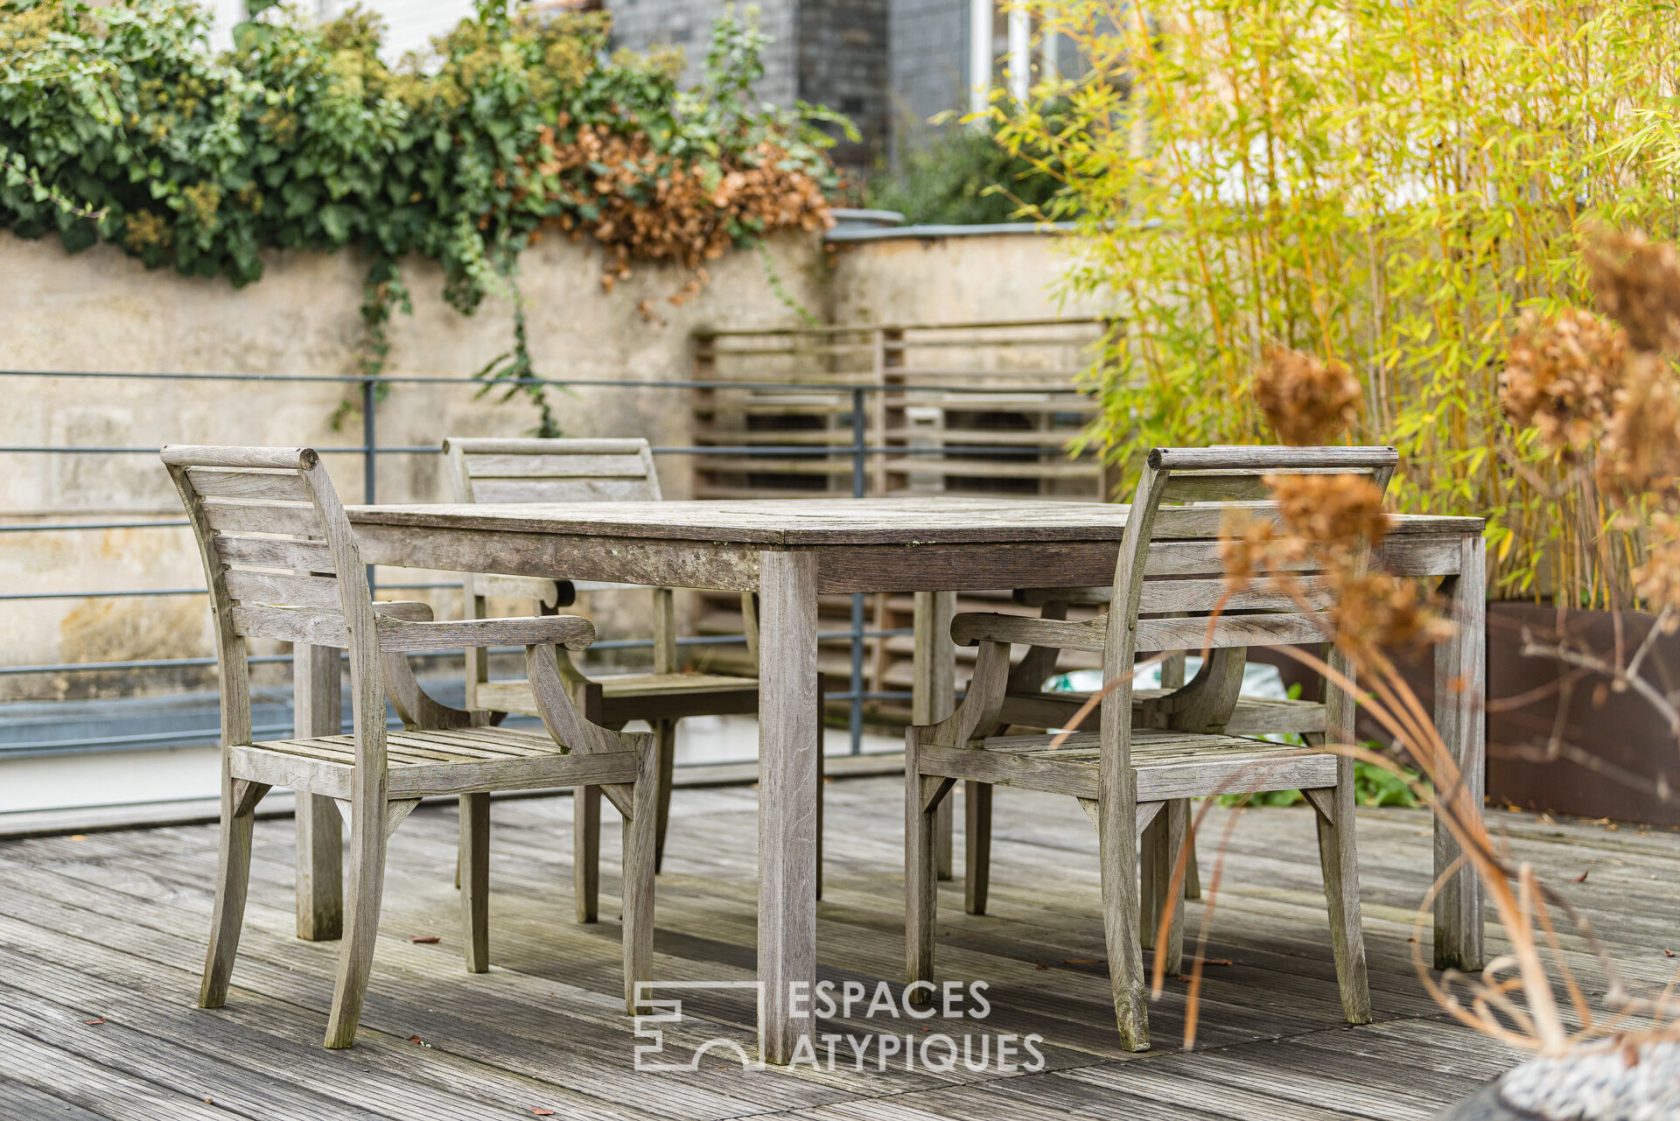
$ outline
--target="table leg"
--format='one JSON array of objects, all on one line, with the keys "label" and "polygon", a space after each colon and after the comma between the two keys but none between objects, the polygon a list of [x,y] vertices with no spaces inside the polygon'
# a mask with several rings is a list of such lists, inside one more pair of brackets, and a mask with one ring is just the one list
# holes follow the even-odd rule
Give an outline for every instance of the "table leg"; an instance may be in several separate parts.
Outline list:
[{"label": "table leg", "polygon": [[816,559],[813,553],[767,552],[760,555],[760,710],[758,978],[763,988],[760,1046],[765,1062],[786,1065],[812,1036],[814,1027],[808,1008],[816,973],[816,845],[818,792],[812,781],[818,748]]},{"label": "table leg", "polygon": [[[1486,632],[1485,543],[1479,535],[1466,539],[1460,547],[1460,572],[1447,580],[1443,590],[1448,596],[1456,631],[1451,639],[1437,647],[1435,671],[1435,719],[1444,742],[1455,757],[1463,777],[1460,805],[1469,812],[1481,814],[1485,789],[1485,684]],[[1434,959],[1436,968],[1475,971],[1483,968],[1483,886],[1472,866],[1466,865],[1447,882],[1437,897],[1435,908]],[[1437,819],[1433,850],[1437,878],[1460,856],[1460,848]]]},{"label": "table leg", "polygon": [[[297,937],[313,941],[331,940],[341,937],[343,916],[342,859],[342,824],[339,809],[330,798],[300,794],[296,801],[296,903]],[[298,644],[294,648],[294,726],[296,736],[338,735],[342,717],[342,691],[339,649]]]},{"label": "table leg", "polygon": [[[930,724],[947,717],[955,708],[955,648],[949,635],[955,606],[955,594],[950,592],[919,592],[914,595],[913,629],[914,633],[912,721],[917,724]],[[953,843],[953,798],[947,797],[941,803],[936,814],[935,828],[936,872],[939,880],[952,880],[954,870]],[[965,798],[971,795],[977,784],[965,783]]]}]

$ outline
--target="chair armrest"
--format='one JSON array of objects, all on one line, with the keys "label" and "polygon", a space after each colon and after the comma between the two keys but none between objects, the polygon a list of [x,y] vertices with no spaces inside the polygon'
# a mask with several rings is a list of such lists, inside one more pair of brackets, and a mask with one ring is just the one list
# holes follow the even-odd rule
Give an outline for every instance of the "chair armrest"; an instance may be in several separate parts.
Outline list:
[{"label": "chair armrest", "polygon": [[430,605],[422,601],[375,601],[372,606],[376,616],[385,617],[408,621],[430,622],[434,616]]},{"label": "chair armrest", "polygon": [[1107,639],[1107,617],[1075,622],[995,613],[964,613],[953,618],[951,631],[953,640],[959,645],[972,645],[982,642],[991,642],[1088,651],[1102,651]]},{"label": "chair armrest", "polygon": [[473,619],[418,622],[383,616],[377,617],[379,645],[382,652],[416,652],[467,647],[555,645],[571,650],[585,650],[595,639],[595,629],[588,619],[573,614],[499,619]]},{"label": "chair armrest", "polygon": [[1014,594],[1015,601],[1025,606],[1041,607],[1053,604],[1092,606],[1106,606],[1111,602],[1112,590],[1109,586],[1079,588],[1040,588],[1018,589]]}]

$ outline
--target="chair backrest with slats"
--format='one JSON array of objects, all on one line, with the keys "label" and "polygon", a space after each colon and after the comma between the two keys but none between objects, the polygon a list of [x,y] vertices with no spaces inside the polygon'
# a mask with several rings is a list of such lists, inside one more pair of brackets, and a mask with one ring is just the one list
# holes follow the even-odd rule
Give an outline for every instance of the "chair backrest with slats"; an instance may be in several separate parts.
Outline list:
[{"label": "chair backrest with slats", "polygon": [[215,624],[223,676],[224,743],[249,742],[250,729],[245,639],[258,638],[349,649],[358,740],[373,738],[383,766],[384,691],[378,667],[378,636],[366,575],[352,530],[330,480],[313,449],[300,448],[169,446],[160,455],[172,476],[198,540]]},{"label": "chair backrest with slats", "polygon": [[1105,655],[1105,676],[1120,683],[1104,702],[1105,740],[1131,721],[1130,668],[1140,652],[1221,650],[1320,642],[1325,637],[1321,613],[1333,606],[1329,581],[1309,561],[1293,566],[1290,589],[1278,589],[1269,571],[1258,571],[1245,590],[1230,591],[1220,541],[1246,518],[1277,518],[1266,477],[1295,474],[1357,475],[1370,479],[1384,492],[1398,463],[1397,452],[1387,447],[1212,447],[1154,449],[1150,454],[1130,510],[1114,581]]},{"label": "chair backrest with slats", "polygon": [[649,444],[645,439],[502,439],[447,437],[443,449],[450,462],[452,491],[455,501],[481,503],[514,503],[660,500],[661,494]]}]

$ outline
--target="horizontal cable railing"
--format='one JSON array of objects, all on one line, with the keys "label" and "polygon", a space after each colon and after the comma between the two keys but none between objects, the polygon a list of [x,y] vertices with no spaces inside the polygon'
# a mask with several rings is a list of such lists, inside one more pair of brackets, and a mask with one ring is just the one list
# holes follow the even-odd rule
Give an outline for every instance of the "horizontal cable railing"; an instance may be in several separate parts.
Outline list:
[{"label": "horizontal cable railing", "polygon": [[[800,459],[849,461],[852,497],[864,497],[869,464],[884,458],[965,461],[981,458],[1027,461],[1070,455],[1067,445],[1047,443],[893,445],[870,442],[865,418],[872,399],[883,394],[908,400],[937,396],[948,400],[998,398],[1024,394],[1068,400],[1071,408],[1090,395],[1072,384],[872,384],[843,380],[697,378],[686,374],[652,380],[596,378],[526,378],[489,380],[461,375],[361,375],[252,373],[0,370],[0,384],[31,379],[248,384],[334,384],[358,389],[362,442],[314,445],[324,455],[361,457],[363,500],[377,502],[379,457],[440,455],[441,445],[380,444],[378,435],[382,385],[509,389],[513,388],[602,389],[622,393],[684,391],[831,394],[850,400],[837,439],[817,444],[764,443],[665,444],[652,447],[655,456],[743,460]],[[219,733],[211,726],[93,736],[5,739],[5,703],[0,701],[0,759],[172,747],[214,741]],[[860,750],[864,704],[909,699],[902,690],[866,689],[863,668],[866,641],[911,637],[910,629],[865,626],[864,596],[854,596],[849,627],[819,632],[818,642],[850,644],[849,688],[827,693],[829,700],[848,703],[853,751]],[[204,670],[215,666],[215,657],[162,657],[52,662],[0,666],[0,678]],[[190,522],[160,511],[155,515],[90,515],[88,521],[60,511],[40,521],[15,520],[0,526],[0,535],[188,529]],[[157,599],[203,595],[203,587],[80,588],[0,591],[0,606],[71,600]],[[75,444],[0,444],[0,456],[146,456],[158,454],[158,445],[139,443]],[[706,634],[680,637],[683,647],[742,645],[743,634]],[[460,588],[459,582],[380,582],[381,591],[436,591]],[[652,648],[649,639],[607,639],[590,648],[598,653]],[[290,665],[290,653],[252,657],[257,665]],[[260,735],[290,731],[279,726],[256,729]],[[812,497],[834,497],[833,491],[813,491]],[[736,352],[720,350],[719,357],[734,358]],[[930,344],[909,342],[907,349]]]}]

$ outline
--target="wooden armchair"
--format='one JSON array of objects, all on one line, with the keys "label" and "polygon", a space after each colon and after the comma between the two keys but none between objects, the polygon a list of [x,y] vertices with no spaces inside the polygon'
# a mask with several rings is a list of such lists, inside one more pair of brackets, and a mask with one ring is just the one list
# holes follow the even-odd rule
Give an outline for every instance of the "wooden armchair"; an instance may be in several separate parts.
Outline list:
[{"label": "wooden armchair", "polygon": [[[1322,641],[1321,619],[1269,587],[1264,572],[1249,589],[1227,597],[1218,542],[1231,504],[1242,503],[1254,517],[1270,513],[1262,480],[1265,475],[1324,470],[1365,474],[1385,488],[1398,458],[1390,448],[1210,448],[1153,450],[1133,502],[1107,614],[1079,622],[993,614],[958,615],[951,629],[956,642],[979,645],[977,666],[965,700],[947,720],[907,730],[907,980],[931,980],[935,927],[935,812],[955,782],[1012,785],[1075,796],[1098,827],[1106,940],[1118,1027],[1123,1044],[1134,1051],[1149,1046],[1141,954],[1144,923],[1157,926],[1167,892],[1157,890],[1149,913],[1140,900],[1140,834],[1159,821],[1162,840],[1150,853],[1154,883],[1166,885],[1187,833],[1189,798],[1299,788],[1314,807],[1339,986],[1348,1022],[1367,1023],[1370,1012],[1358,898],[1352,759],[1322,746],[1323,737],[1346,744],[1352,737],[1353,698],[1333,687],[1327,691],[1324,732],[1304,747],[1228,735],[1247,647]],[[1099,730],[1074,735],[1056,749],[1049,734],[999,735],[1008,709],[1011,646],[1102,651],[1105,679],[1115,683],[1100,703]],[[1158,699],[1137,698],[1130,682],[1139,651],[1201,651],[1211,651],[1193,682]],[[1165,944],[1154,947],[1177,970],[1182,957],[1182,908],[1175,908]],[[1303,585],[1314,613],[1332,607],[1328,586],[1306,572]]]},{"label": "wooden armchair", "polygon": [[[553,503],[660,500],[662,495],[649,444],[645,439],[504,439],[449,437],[444,443],[454,501],[465,503]],[[653,726],[659,759],[658,821],[654,866],[661,867],[668,824],[677,724],[686,716],[754,714],[759,710],[757,677],[684,671],[679,653],[672,588],[653,588],[653,672],[611,674],[592,680],[562,656],[559,670],[590,719],[611,728],[635,719],[648,719]],[[622,585],[575,583],[558,574],[552,579],[473,573],[465,581],[468,617],[485,618],[488,596],[509,597],[534,602],[538,610],[550,612],[574,603],[577,591],[611,589]],[[582,792],[574,825],[574,870],[578,921],[594,922],[598,912],[599,792],[591,788]],[[529,682],[491,679],[483,651],[469,652],[466,687],[468,708],[535,715]],[[756,603],[751,595],[741,597],[749,649],[756,663]],[[819,841],[818,895],[821,882]]]},{"label": "wooden armchair", "polygon": [[[1087,694],[1043,691],[1043,683],[1056,673],[1060,649],[1036,646],[1029,648],[1010,671],[1000,722],[1007,727],[1050,729],[1065,727],[1089,698]],[[1241,736],[1297,735],[1303,737],[1322,736],[1327,726],[1325,705],[1321,702],[1239,695],[1222,729],[1226,734]],[[991,867],[991,789],[984,784],[972,783],[965,787],[965,910],[973,915],[986,913]],[[1183,652],[1171,655],[1162,663],[1161,688],[1133,690],[1134,722],[1141,727],[1164,727],[1191,695],[1184,692],[1186,668]],[[1041,619],[1065,621],[1074,606],[1107,611],[1113,594],[1109,586],[1071,589],[1019,589],[1014,596],[1018,604],[1039,609]],[[1144,833],[1144,903],[1147,911],[1155,894],[1153,848],[1160,841],[1162,822]],[[1199,868],[1192,843],[1184,880],[1185,899],[1200,898]],[[1155,928],[1145,924],[1142,946],[1151,948]]]},{"label": "wooden armchair", "polygon": [[[593,640],[593,626],[575,615],[436,623],[424,603],[374,604],[355,538],[327,474],[310,449],[169,446],[161,451],[198,539],[209,591],[221,672],[222,801],[219,870],[213,922],[199,1002],[206,1009],[224,1005],[240,935],[250,867],[254,809],[273,786],[334,798],[349,816],[349,904],[325,1046],[338,1049],[353,1044],[374,951],[389,837],[423,796],[460,795],[462,892],[467,968],[476,973],[488,969],[488,836],[490,792],[580,784],[605,793],[626,816],[623,904],[624,981],[627,1006],[633,1013],[636,982],[650,978],[654,900],[653,855],[658,761],[651,736],[611,731],[585,720],[574,708],[556,650],[581,650]],[[246,639],[263,638],[348,649],[353,710],[352,734],[253,742]],[[531,687],[548,734],[490,728],[483,717],[442,706],[422,692],[406,660],[411,652],[524,644]],[[403,712],[413,730],[386,731],[387,698]]]}]

